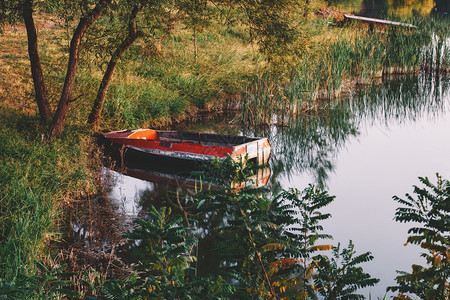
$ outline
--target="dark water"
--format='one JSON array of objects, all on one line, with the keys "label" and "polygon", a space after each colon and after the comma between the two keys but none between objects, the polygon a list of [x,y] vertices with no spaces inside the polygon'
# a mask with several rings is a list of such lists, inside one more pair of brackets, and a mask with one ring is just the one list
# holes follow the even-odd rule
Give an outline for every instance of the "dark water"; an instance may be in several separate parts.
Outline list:
[{"label": "dark water", "polygon": [[450,1],[446,0],[329,0],[328,3],[345,12],[363,16],[379,18],[387,18],[391,16],[400,17],[410,17],[414,15],[420,15],[425,16],[429,15],[442,14],[448,15],[450,11]]},{"label": "dark water", "polygon": [[[302,189],[309,183],[322,184],[336,199],[326,210],[332,214],[332,218],[324,223],[324,232],[334,236],[333,244],[346,244],[352,239],[359,254],[370,250],[376,258],[372,262],[364,264],[364,270],[382,280],[377,286],[363,291],[366,296],[383,296],[387,286],[395,284],[395,270],[410,271],[412,263],[424,263],[420,257],[420,248],[416,246],[404,246],[410,225],[397,223],[393,219],[397,203],[392,200],[393,195],[403,196],[406,192],[412,192],[412,184],[418,184],[417,176],[427,176],[434,179],[436,171],[449,180],[450,176],[450,84],[450,79],[420,76],[389,81],[380,86],[369,88],[337,104],[326,112],[319,112],[293,119],[287,127],[251,128],[229,123],[236,115],[203,120],[190,124],[183,124],[182,129],[187,130],[269,137],[273,149],[270,161],[270,176],[268,187],[276,192],[290,187]],[[177,200],[189,193],[194,193],[194,188],[179,187],[192,179],[180,174],[174,174],[167,170],[168,175],[163,172],[150,172],[146,175],[150,182],[113,172],[116,179],[111,194],[122,211],[131,219],[143,214],[148,207],[155,203],[177,207]]]}]

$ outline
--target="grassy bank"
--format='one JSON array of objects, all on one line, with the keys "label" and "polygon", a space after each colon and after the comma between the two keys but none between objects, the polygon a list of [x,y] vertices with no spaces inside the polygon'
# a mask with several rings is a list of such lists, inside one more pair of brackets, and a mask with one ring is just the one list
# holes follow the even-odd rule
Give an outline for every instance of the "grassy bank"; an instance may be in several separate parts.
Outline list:
[{"label": "grassy bank", "polygon": [[[120,61],[107,95],[103,111],[102,130],[136,127],[166,127],[181,120],[196,116],[199,111],[219,111],[233,109],[243,109],[243,119],[254,124],[266,124],[271,122],[273,112],[287,114],[314,109],[326,99],[332,99],[349,92],[358,85],[371,83],[373,78],[397,74],[408,74],[422,72],[450,72],[449,18],[430,18],[398,19],[418,26],[415,30],[389,28],[370,30],[366,24],[339,24],[339,12],[326,12],[317,16],[311,14],[309,18],[298,20],[302,34],[291,48],[288,56],[268,58],[258,52],[258,45],[253,43],[245,27],[216,24],[197,36],[198,53],[195,58],[191,31],[179,25],[172,35],[162,38],[151,44],[142,39],[135,44]],[[41,35],[40,46],[44,70],[52,105],[56,108],[66,69],[68,38],[66,24],[46,15],[37,20]],[[26,33],[21,26],[4,31],[2,42],[0,70],[17,78],[13,87],[3,77],[1,86],[9,86],[3,90],[25,99],[29,108],[34,108],[26,51]],[[81,63],[73,96],[77,98],[69,115],[69,124],[84,126],[93,103],[109,56],[90,51],[81,53]]]},{"label": "grassy bank", "polygon": [[[200,34],[198,38],[199,55],[195,61],[192,46],[191,33],[181,29],[161,43],[155,53],[149,55],[146,46],[137,44],[124,59],[109,91],[103,114],[103,128],[122,128],[148,126],[155,127],[165,127],[173,123],[196,115],[200,111],[219,111],[233,109],[241,110],[243,121],[256,125],[272,123],[272,114],[285,115],[323,107],[324,99],[334,99],[349,93],[358,86],[373,83],[372,79],[401,74],[415,74],[421,72],[436,73],[448,73],[450,69],[448,19],[419,18],[402,20],[416,25],[417,29],[411,31],[399,28],[382,29],[373,31],[363,24],[351,24],[335,26],[328,25],[336,19],[331,15],[324,18],[315,17],[302,24],[303,36],[291,50],[291,55],[282,59],[274,58],[269,64],[266,57],[258,53],[257,46],[248,43],[250,38],[243,28],[225,28]],[[91,89],[89,94],[95,95],[97,85],[90,84],[99,81],[99,77],[85,69],[82,73],[80,83],[86,83],[82,90]],[[91,98],[84,98],[85,104],[78,104],[86,109],[76,117],[84,120],[90,108]]]},{"label": "grassy bank", "polygon": [[0,180],[2,184],[0,191],[0,276],[3,282],[16,282],[20,288],[24,288],[28,284],[20,283],[23,279],[36,274],[36,267],[35,262],[39,261],[51,265],[53,258],[58,251],[58,244],[63,235],[59,228],[62,221],[63,211],[75,201],[85,198],[88,194],[95,193],[94,176],[89,167],[89,159],[87,155],[90,145],[90,139],[79,129],[71,128],[61,140],[50,142],[41,139],[42,128],[36,119],[2,106],[0,108],[2,119],[0,126]]}]

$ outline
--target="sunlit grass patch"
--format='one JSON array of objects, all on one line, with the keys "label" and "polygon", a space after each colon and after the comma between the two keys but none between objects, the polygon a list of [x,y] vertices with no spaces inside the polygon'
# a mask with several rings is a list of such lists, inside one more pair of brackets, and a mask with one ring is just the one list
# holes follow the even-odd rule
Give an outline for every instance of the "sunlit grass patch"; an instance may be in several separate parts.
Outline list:
[{"label": "sunlit grass patch", "polygon": [[[192,35],[189,31],[182,29],[162,42],[164,48],[158,53],[159,57],[149,57],[145,55],[147,49],[144,44],[139,42],[125,55],[124,60],[120,62],[109,90],[103,113],[105,126],[133,127],[146,125],[161,127],[166,126],[198,109],[207,110],[225,105],[228,98],[241,93],[252,79],[251,74],[256,74],[259,68],[263,68],[265,63],[252,45],[244,44],[240,38],[228,37],[218,33],[202,33],[198,35],[197,40],[199,50],[196,60],[193,53]],[[102,74],[99,68],[88,64],[84,64],[76,81],[86,88],[81,88],[84,94],[89,93],[88,97],[82,96],[86,104],[81,105],[81,109],[89,107],[89,98],[94,99]]]},{"label": "sunlit grass patch", "polygon": [[[176,92],[165,88],[158,82],[146,81],[147,85],[134,84],[112,85],[109,94],[111,98],[106,102],[103,113],[104,118],[112,125],[120,127],[133,128],[151,124],[158,126],[170,123],[175,116],[183,114],[187,107],[186,100]],[[135,83],[142,82],[138,78]]]}]

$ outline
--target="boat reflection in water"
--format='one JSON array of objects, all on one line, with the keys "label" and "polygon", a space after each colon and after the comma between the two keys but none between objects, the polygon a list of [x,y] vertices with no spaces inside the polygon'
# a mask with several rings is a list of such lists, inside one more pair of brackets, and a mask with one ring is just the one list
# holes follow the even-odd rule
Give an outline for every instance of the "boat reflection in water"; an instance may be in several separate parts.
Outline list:
[{"label": "boat reflection in water", "polygon": [[[200,190],[201,189],[220,189],[221,187],[212,180],[204,179],[200,179],[201,177],[200,173],[185,174],[177,172],[171,172],[171,168],[163,172],[158,170],[127,168],[120,172],[121,173],[132,177],[158,184],[165,183],[177,187],[188,189]],[[242,183],[233,183],[230,185],[234,188],[253,187],[263,187],[267,184],[271,173],[270,168],[267,164],[264,168],[260,168],[255,171],[253,176],[248,177],[246,181]]]}]

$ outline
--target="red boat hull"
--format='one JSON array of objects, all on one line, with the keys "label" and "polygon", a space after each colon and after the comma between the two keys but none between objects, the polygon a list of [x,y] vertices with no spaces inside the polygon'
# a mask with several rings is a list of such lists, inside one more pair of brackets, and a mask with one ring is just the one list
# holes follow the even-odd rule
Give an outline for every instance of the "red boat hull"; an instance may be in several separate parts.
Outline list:
[{"label": "red boat hull", "polygon": [[138,129],[132,130],[112,132],[103,134],[105,138],[114,144],[138,151],[150,154],[189,160],[202,161],[206,161],[216,158],[223,159],[229,155],[234,159],[255,159],[258,164],[267,163],[270,155],[271,147],[267,138],[253,138],[241,136],[233,136],[203,133],[176,132],[174,131],[161,131],[149,129]]}]

